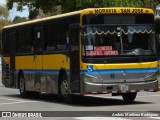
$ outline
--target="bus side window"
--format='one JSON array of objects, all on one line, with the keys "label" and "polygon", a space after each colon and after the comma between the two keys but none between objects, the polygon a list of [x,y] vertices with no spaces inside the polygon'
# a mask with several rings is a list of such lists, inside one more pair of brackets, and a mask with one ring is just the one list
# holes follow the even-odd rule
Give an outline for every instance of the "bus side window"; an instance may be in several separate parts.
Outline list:
[{"label": "bus side window", "polygon": [[28,53],[33,52],[33,48],[34,50],[33,45],[33,35],[32,28],[27,28],[26,31],[26,35],[27,33],[26,38],[27,38],[26,43],[26,52]]},{"label": "bus side window", "polygon": [[3,39],[4,42],[2,43],[3,45],[2,50],[3,48],[3,53],[5,54],[9,54],[9,46],[8,48],[9,44],[9,36],[8,38],[9,34],[8,31],[4,31],[6,32],[3,32],[3,36],[4,34]]},{"label": "bus side window", "polygon": [[58,29],[57,32],[58,30],[57,35],[58,35],[57,40],[57,50],[65,50],[66,48],[66,40],[67,42],[66,37],[65,24],[61,23],[57,23],[59,24],[59,27],[56,28]]},{"label": "bus side window", "polygon": [[44,36],[43,34],[44,30],[43,32],[43,27],[38,27],[34,29],[34,43],[33,41],[34,45],[34,50],[37,52],[42,52],[43,48]]},{"label": "bus side window", "polygon": [[19,28],[18,33],[18,37],[19,35],[17,43],[18,44],[17,47],[17,52],[20,53],[25,53],[26,49],[26,29],[24,26],[23,28]]},{"label": "bus side window", "polygon": [[54,51],[58,48],[56,47],[57,33],[56,24],[54,23],[50,24],[48,24],[47,27],[47,35],[46,39],[47,37],[46,44],[46,50],[49,51]]}]

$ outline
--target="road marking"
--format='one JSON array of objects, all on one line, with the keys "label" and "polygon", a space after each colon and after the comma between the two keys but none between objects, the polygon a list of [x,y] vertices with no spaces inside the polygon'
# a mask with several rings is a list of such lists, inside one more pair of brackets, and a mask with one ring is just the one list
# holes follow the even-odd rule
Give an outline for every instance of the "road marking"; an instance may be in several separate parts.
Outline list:
[{"label": "road marking", "polygon": [[76,117],[73,119],[82,120],[132,120],[130,119],[122,118],[114,117]]},{"label": "road marking", "polygon": [[[18,100],[18,99],[10,99],[10,98],[0,98],[0,99],[5,99],[5,100],[12,100],[12,101],[24,101],[24,100]],[[39,102],[39,101],[35,101],[35,102]],[[34,101],[33,102],[34,102]]]},{"label": "road marking", "polygon": [[[114,99],[118,98],[122,98],[122,96],[118,96],[114,97],[113,96],[109,97],[98,95],[87,95],[87,96],[91,97],[95,97],[99,98],[97,97],[103,98],[107,98],[112,99],[110,98]],[[137,94],[137,97],[160,97],[160,95],[152,95],[142,96],[138,96]]]},{"label": "road marking", "polygon": [[20,101],[22,102],[17,102],[5,103],[0,103],[0,105],[4,105],[15,104],[28,102],[38,102],[36,101]]},{"label": "road marking", "polygon": [[160,120],[160,117],[149,117],[156,120]]},{"label": "road marking", "polygon": [[4,98],[0,98],[1,99],[9,100],[14,101],[23,101],[21,100],[16,99]]},{"label": "road marking", "polygon": [[[74,119],[79,120],[135,120],[138,118],[136,117],[129,118],[119,117],[74,117]],[[160,117],[137,117],[143,120],[147,119],[150,120],[160,120]]]},{"label": "road marking", "polygon": [[0,103],[0,105],[4,105],[15,104],[29,102],[40,102],[38,101],[27,101],[15,99],[5,98],[0,98],[0,99],[4,100],[15,101],[17,102],[12,102],[4,103]]},{"label": "road marking", "polygon": [[145,96],[136,96],[139,97],[153,97],[151,96],[155,97],[159,97],[160,95],[149,95]]}]

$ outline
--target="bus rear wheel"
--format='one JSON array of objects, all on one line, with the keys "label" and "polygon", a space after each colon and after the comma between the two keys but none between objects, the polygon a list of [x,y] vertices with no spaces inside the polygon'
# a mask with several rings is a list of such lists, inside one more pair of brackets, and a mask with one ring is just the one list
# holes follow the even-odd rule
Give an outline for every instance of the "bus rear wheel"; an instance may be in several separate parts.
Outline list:
[{"label": "bus rear wheel", "polygon": [[69,87],[68,80],[64,78],[63,78],[61,82],[59,88],[60,86],[59,92],[61,93],[59,93],[61,98],[65,101],[63,102],[70,103],[72,102],[72,97],[69,92]]},{"label": "bus rear wheel", "polygon": [[137,95],[137,92],[132,92],[134,93],[123,93],[122,96],[123,100],[127,103],[132,103],[135,99]]},{"label": "bus rear wheel", "polygon": [[30,94],[25,90],[25,81],[23,75],[20,75],[19,80],[19,88],[20,94],[22,97],[26,97]]}]

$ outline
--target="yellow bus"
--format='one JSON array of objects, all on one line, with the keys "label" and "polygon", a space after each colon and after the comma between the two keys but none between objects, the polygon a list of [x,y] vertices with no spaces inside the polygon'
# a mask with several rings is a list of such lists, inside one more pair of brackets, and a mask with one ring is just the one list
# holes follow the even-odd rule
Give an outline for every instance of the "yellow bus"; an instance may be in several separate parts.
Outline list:
[{"label": "yellow bus", "polygon": [[156,48],[154,18],[154,14],[153,10],[145,8],[136,8],[112,7],[110,8],[91,8],[54,16],[30,21],[4,27],[2,33],[2,82],[5,87],[15,88],[19,89],[21,96],[25,97],[32,95],[36,95],[43,92],[48,93],[57,94],[67,102],[71,100],[73,95],[81,95],[83,96],[91,94],[106,94],[110,93],[113,95],[122,95],[125,102],[131,102],[135,100],[138,91],[158,91],[158,83],[157,79],[158,67]]}]

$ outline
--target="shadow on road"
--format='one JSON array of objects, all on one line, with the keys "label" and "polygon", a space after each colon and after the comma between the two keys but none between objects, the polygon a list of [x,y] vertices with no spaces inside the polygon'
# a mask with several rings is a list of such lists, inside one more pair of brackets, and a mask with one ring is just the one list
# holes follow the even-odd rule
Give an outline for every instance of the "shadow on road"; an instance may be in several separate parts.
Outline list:
[{"label": "shadow on road", "polygon": [[114,98],[116,97],[112,98],[103,98],[99,97],[83,96],[74,96],[74,101],[72,103],[68,104],[65,103],[61,100],[55,95],[47,94],[41,94],[37,97],[22,98],[21,96],[16,94],[11,94],[13,95],[3,95],[1,96],[9,97],[15,99],[15,98],[28,100],[33,100],[45,102],[55,103],[60,104],[64,104],[72,106],[86,107],[89,106],[87,107],[98,106],[111,106],[122,105],[124,108],[124,105],[142,104],[152,104],[152,102],[146,102],[140,101],[136,101],[136,98],[135,101],[132,103],[125,103],[122,98],[120,99]]}]

